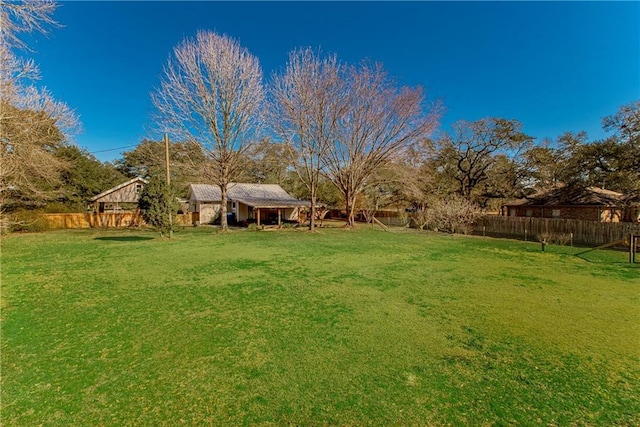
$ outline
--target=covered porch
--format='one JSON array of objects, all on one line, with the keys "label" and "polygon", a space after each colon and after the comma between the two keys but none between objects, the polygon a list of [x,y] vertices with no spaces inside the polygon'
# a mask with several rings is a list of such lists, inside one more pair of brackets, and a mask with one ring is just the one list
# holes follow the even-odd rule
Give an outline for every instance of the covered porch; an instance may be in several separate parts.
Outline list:
[{"label": "covered porch", "polygon": [[277,204],[273,205],[240,201],[240,211],[244,211],[243,207],[247,207],[245,212],[240,212],[239,219],[246,218],[247,222],[255,222],[258,227],[273,226],[281,227],[283,223],[299,223],[301,215],[303,215],[304,208],[308,206],[308,203],[300,202],[293,204]]}]

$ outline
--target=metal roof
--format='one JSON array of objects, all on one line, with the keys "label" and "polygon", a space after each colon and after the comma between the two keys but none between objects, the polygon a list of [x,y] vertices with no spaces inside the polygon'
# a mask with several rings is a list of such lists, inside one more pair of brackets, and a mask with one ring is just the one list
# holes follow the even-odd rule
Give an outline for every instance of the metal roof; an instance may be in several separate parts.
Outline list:
[{"label": "metal roof", "polygon": [[[228,201],[237,201],[256,208],[288,208],[293,207],[310,206],[309,202],[299,200],[291,196],[277,184],[230,183],[228,187]],[[202,184],[190,184],[188,194],[189,201],[210,202],[221,202],[221,194],[220,187],[216,185]]]}]

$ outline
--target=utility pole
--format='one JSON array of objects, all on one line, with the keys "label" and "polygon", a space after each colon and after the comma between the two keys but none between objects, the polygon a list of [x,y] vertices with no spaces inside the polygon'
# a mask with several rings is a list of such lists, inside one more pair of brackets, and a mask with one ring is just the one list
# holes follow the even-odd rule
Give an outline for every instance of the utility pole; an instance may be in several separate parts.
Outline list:
[{"label": "utility pole", "polygon": [[[169,143],[168,134],[166,133],[164,134],[165,150],[165,154],[166,176],[166,181],[167,189],[170,190],[170,180],[169,157]],[[170,240],[173,236],[173,226],[171,209],[172,199],[168,201],[169,226],[170,225],[169,236]],[[170,196],[173,197],[173,195]]]}]

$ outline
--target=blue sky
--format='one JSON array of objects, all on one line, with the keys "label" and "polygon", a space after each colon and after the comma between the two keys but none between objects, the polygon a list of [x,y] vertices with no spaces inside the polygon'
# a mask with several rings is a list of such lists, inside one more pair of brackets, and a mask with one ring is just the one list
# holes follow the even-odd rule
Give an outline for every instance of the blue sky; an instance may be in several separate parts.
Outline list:
[{"label": "blue sky", "polygon": [[615,112],[620,105],[640,99],[640,2],[597,2],[346,2],[148,2],[63,2],[54,17],[65,27],[53,30],[49,36],[36,36],[28,42],[35,51],[32,55],[40,66],[43,84],[78,113],[85,130],[75,141],[105,162],[120,157],[119,147],[135,146],[144,137],[160,137],[152,133],[150,92],[159,85],[163,66],[175,45],[203,28],[232,36],[259,58],[266,77],[285,66],[288,53],[296,47],[319,47],[325,52],[336,53],[341,60],[353,63],[365,58],[384,63],[385,68],[400,84],[426,87],[429,100],[441,99],[446,109],[440,129],[445,130],[458,119],[475,120],[492,115],[522,121],[525,132],[537,138],[556,137],[564,131],[587,131],[591,139],[604,138],[600,119]]}]

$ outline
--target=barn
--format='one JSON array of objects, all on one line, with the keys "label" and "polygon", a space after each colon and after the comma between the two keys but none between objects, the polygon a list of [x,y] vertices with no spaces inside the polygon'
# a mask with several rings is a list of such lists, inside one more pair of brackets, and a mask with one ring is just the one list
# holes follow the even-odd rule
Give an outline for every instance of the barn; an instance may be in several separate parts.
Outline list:
[{"label": "barn", "polygon": [[109,212],[116,213],[121,212],[136,211],[138,200],[147,181],[140,177],[136,177],[115,187],[107,190],[93,197],[90,201],[93,204],[91,210],[97,213],[104,213]]}]

